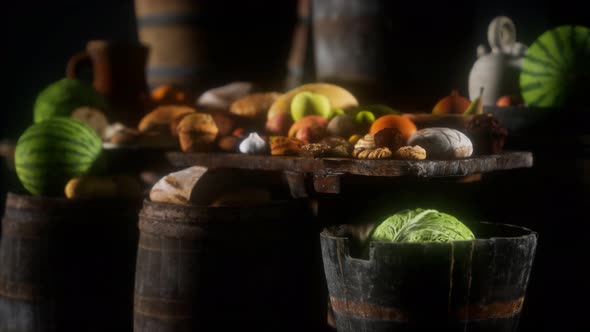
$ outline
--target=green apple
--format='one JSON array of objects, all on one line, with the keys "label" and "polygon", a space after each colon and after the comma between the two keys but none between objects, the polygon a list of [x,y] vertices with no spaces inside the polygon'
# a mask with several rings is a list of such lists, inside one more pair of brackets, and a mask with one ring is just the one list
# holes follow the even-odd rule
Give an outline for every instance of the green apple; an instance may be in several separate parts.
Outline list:
[{"label": "green apple", "polygon": [[374,122],[376,118],[372,111],[363,110],[359,112],[358,112],[355,117],[355,121],[359,124],[365,126],[369,126]]},{"label": "green apple", "polygon": [[332,110],[329,99],[323,95],[310,92],[300,92],[293,97],[290,107],[291,111],[292,118],[297,121],[305,116],[310,115],[318,115],[323,117],[327,119],[331,116]]}]

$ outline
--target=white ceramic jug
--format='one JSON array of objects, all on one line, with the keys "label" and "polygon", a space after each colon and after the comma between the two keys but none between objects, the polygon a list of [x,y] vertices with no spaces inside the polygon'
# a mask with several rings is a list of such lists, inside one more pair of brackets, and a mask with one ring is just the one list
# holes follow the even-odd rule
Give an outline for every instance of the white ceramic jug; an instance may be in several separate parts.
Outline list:
[{"label": "white ceramic jug", "polygon": [[483,87],[482,101],[484,106],[494,106],[498,98],[504,95],[519,95],[519,77],[523,59],[528,47],[520,43],[516,42],[516,33],[515,26],[510,18],[504,16],[500,16],[493,19],[488,28],[488,41],[491,48],[491,52],[487,53],[486,47],[480,44],[477,49],[478,59],[473,66],[469,75],[469,97],[472,101],[479,96],[481,87]]}]

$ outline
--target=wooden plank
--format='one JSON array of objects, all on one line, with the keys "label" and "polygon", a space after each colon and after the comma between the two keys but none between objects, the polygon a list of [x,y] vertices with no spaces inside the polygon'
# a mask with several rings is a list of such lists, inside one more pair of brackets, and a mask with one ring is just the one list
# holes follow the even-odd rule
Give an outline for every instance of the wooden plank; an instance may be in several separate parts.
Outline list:
[{"label": "wooden plank", "polygon": [[396,177],[404,176],[425,177],[442,177],[459,176],[503,170],[533,167],[533,157],[531,152],[507,151],[497,155],[478,156],[469,158],[453,160],[430,160],[414,161],[390,159],[386,160],[368,160],[333,158],[312,158],[281,156],[273,156],[251,155],[224,153],[192,153],[170,152],[165,155],[168,160],[174,167],[184,168],[197,165],[212,168],[235,168],[274,171],[287,171],[320,175],[350,174],[354,175]]},{"label": "wooden plank", "polygon": [[306,198],[309,196],[307,190],[305,180],[305,175],[302,173],[289,171],[285,171],[284,174],[290,189],[290,192],[293,198]]},{"label": "wooden plank", "polygon": [[340,193],[341,187],[340,174],[318,174],[313,176],[314,190],[319,193],[329,193],[336,194]]}]

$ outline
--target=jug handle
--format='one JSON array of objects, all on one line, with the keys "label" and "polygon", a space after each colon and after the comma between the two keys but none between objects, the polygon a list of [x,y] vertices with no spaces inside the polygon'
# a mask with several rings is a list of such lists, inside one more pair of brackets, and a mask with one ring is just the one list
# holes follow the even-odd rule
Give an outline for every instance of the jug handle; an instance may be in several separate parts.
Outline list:
[{"label": "jug handle", "polygon": [[499,16],[494,18],[488,27],[488,43],[489,43],[493,53],[510,53],[512,47],[516,42],[516,30],[515,26],[513,22],[509,17],[503,16]]},{"label": "jug handle", "polygon": [[76,70],[79,64],[86,61],[91,62],[90,54],[86,51],[80,51],[71,57],[68,62],[66,68],[66,77],[70,79],[75,79],[77,75]]}]

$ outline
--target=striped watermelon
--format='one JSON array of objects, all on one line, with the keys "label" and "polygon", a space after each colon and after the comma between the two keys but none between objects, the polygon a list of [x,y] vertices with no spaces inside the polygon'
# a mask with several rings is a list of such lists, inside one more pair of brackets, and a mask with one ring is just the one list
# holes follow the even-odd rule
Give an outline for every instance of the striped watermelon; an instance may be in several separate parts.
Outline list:
[{"label": "striped watermelon", "polygon": [[590,29],[582,26],[567,25],[558,27],[543,33],[529,48],[523,62],[522,70],[520,76],[520,87],[523,98],[528,106],[543,107],[560,107],[568,105],[588,105],[588,99],[585,95],[590,85]]},{"label": "striped watermelon", "polygon": [[21,136],[16,145],[15,157],[16,171],[23,186],[33,195],[50,195],[63,194],[65,184],[73,177],[87,174],[100,155],[103,142],[93,129],[81,122],[62,117],[55,117],[29,127]]},{"label": "striped watermelon", "polygon": [[88,107],[104,111],[108,109],[108,104],[105,98],[96,91],[93,86],[79,80],[64,78],[50,84],[37,95],[34,106],[34,122],[38,123],[55,116],[61,116],[68,117],[77,109],[81,107]]}]

